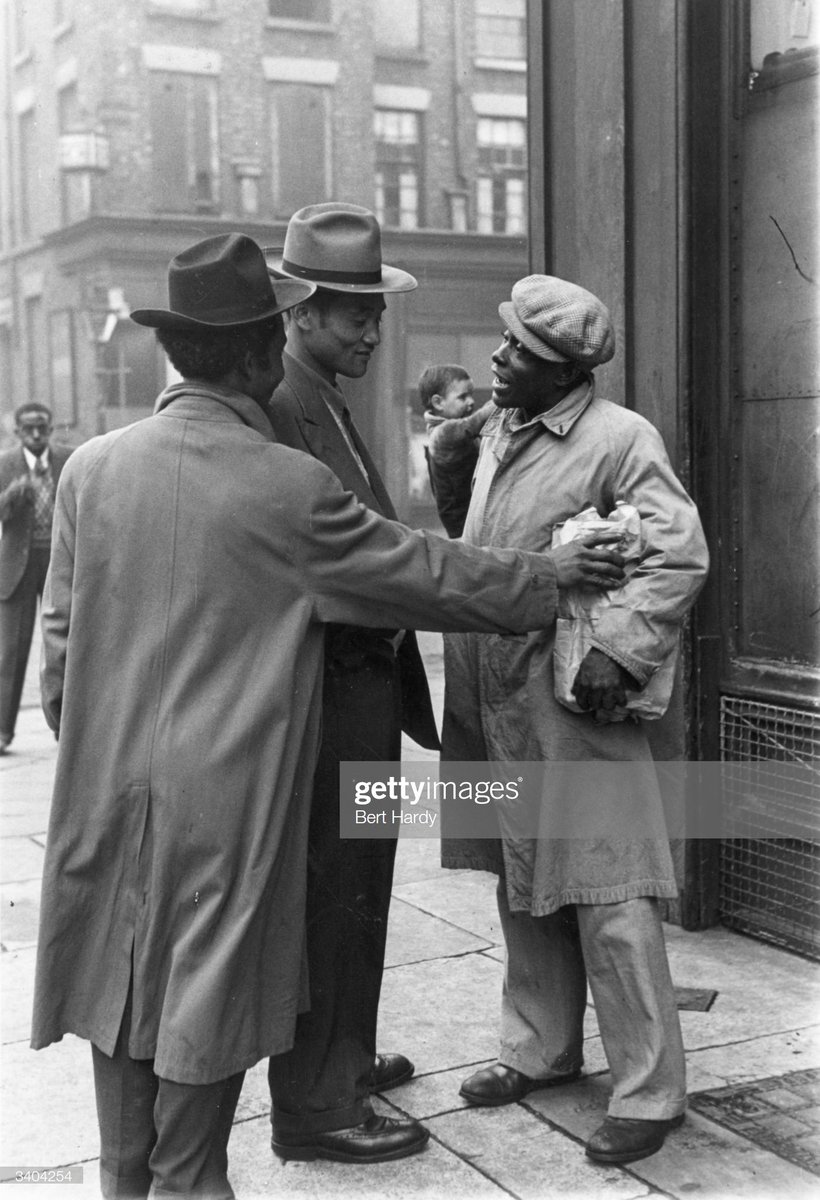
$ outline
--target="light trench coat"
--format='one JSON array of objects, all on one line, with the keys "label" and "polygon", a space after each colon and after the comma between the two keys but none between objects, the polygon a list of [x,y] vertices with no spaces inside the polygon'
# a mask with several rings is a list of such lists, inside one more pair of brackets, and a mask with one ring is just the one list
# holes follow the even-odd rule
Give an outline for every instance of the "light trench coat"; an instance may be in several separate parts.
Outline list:
[{"label": "light trench coat", "polygon": [[180,383],[161,396],[155,416],[85,443],[67,463],[58,489],[50,573],[44,600],[43,706],[50,726],[59,733],[59,752],[45,859],[32,1043],[38,1049],[72,1032],[112,1054],[133,979],[133,1017],[128,1052],[135,1059],[153,1059],[156,1075],[185,1084],[207,1084],[290,1048],[296,1014],[305,1003],[303,912],[310,789],[320,723],[323,623],[329,621],[393,628],[524,630],[552,621],[556,602],[555,571],[547,559],[514,552],[490,555],[390,523],[359,504],[321,463],[274,442],[267,416],[251,399],[230,390]]},{"label": "light trench coat", "polygon": [[[597,397],[591,380],[572,391],[553,409],[527,422],[519,410],[497,411],[484,426],[463,540],[481,546],[515,546],[532,551],[550,548],[553,527],[591,506],[607,517],[619,499],[639,509],[646,542],[640,563],[625,585],[610,593],[612,602],[597,622],[592,644],[626,668],[643,686],[677,642],[682,622],[705,579],[709,558],[697,511],[672,470],[658,430],[638,414]],[[625,774],[596,772],[600,805],[627,806],[633,818],[622,840],[596,836],[588,823],[589,805],[579,803],[570,773],[544,790],[538,840],[446,839],[443,843],[443,863],[446,867],[484,869],[504,875],[510,908],[541,916],[569,904],[603,904],[642,896],[675,897],[676,886],[655,771],[629,770],[630,796],[622,796]],[[652,762],[645,726],[636,720],[598,726],[590,713],[574,714],[555,700],[552,656],[556,627],[525,635],[452,634],[445,637],[446,684],[442,759],[452,760],[562,762],[597,761]],[[661,836],[634,837],[636,812],[639,827],[661,832]],[[583,827],[573,828],[574,810],[582,813]],[[561,837],[550,839],[550,829],[560,829]]]}]

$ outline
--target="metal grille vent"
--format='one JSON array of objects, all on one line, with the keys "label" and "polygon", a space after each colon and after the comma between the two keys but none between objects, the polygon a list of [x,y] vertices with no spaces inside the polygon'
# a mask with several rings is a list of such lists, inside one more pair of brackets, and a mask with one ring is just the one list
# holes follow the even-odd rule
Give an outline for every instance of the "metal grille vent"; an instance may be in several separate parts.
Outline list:
[{"label": "metal grille vent", "polygon": [[[720,871],[720,916],[726,925],[820,960],[820,843],[796,836],[792,838],[735,838],[721,842]],[[766,762],[765,781],[761,786],[766,794],[755,796],[752,803],[758,812],[761,801],[779,811],[781,828],[785,817],[793,817],[795,829],[806,828],[808,811],[820,809],[820,789],[807,793],[805,766],[817,766],[820,780],[820,714],[737,698],[721,698],[721,757],[722,761]],[[730,803],[741,806],[747,801],[741,796],[728,798]]]}]

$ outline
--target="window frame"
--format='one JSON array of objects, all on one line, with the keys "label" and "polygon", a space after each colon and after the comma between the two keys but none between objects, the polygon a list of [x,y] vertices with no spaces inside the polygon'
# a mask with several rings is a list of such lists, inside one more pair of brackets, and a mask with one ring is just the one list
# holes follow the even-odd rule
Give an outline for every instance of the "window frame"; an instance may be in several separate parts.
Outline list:
[{"label": "window frame", "polygon": [[[386,228],[408,231],[424,228],[424,153],[423,113],[415,109],[403,109],[376,107],[373,111],[375,204],[379,222]],[[401,118],[412,118],[415,136],[411,142],[400,137],[394,140],[381,137],[379,127],[389,115]],[[387,187],[398,190],[398,204],[390,207],[396,209],[397,222],[393,223],[388,216],[385,194]],[[406,195],[411,191],[415,197],[415,204],[408,208],[403,207],[402,192]],[[409,188],[407,181],[402,185],[402,168],[406,176],[413,175],[414,187]],[[394,147],[394,154],[381,154],[382,147]],[[391,177],[389,182],[384,179],[383,172],[387,172]],[[406,211],[411,220],[405,220],[403,216]],[[406,147],[412,147],[412,153],[407,152]]]}]

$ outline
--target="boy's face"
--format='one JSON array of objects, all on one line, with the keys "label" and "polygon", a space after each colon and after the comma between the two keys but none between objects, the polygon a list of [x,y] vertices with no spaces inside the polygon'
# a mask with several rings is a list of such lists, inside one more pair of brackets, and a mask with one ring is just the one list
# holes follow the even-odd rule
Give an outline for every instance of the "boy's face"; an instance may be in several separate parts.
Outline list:
[{"label": "boy's face", "polygon": [[474,386],[471,378],[462,378],[451,382],[443,396],[437,395],[433,397],[433,407],[437,414],[445,418],[461,418],[470,414],[474,408],[473,394]]}]

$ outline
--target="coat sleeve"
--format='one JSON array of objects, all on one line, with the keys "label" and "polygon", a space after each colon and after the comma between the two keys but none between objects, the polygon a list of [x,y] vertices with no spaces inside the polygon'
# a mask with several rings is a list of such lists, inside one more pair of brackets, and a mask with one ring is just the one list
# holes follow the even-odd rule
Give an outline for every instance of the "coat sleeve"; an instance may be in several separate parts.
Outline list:
[{"label": "coat sleeve", "polygon": [[622,587],[610,593],[611,604],[596,622],[591,644],[625,667],[643,687],[677,643],[681,625],[705,581],[709,562],[708,550],[696,507],[673,472],[660,434],[647,422],[638,418],[628,432],[621,431],[609,441],[615,465],[613,483],[614,499],[636,506],[641,516],[644,544],[639,564]]},{"label": "coat sleeve", "polygon": [[31,504],[30,498],[20,492],[18,482],[21,478],[26,478],[27,474],[22,465],[18,464],[16,459],[12,462],[4,463],[0,475],[0,522],[11,522],[26,506]]},{"label": "coat sleeve", "polygon": [[490,401],[468,417],[445,420],[432,428],[426,454],[429,478],[439,517],[449,536],[455,538],[462,534],[471,497],[473,476],[478,458],[480,434],[484,423],[495,411],[495,405]]},{"label": "coat sleeve", "polygon": [[64,684],[74,571],[75,518],[76,510],[75,494],[71,472],[63,469],[56,492],[49,568],[44,587],[42,609],[43,646],[40,677],[42,706],[47,723],[55,733],[59,733]]},{"label": "coat sleeve", "polygon": [[303,571],[306,592],[313,597],[316,619],[377,628],[409,628],[442,631],[469,630],[509,634],[547,627],[555,621],[557,601],[556,573],[550,556],[511,550],[482,549],[409,528],[379,516],[342,489],[332,472],[314,460],[301,464],[292,489],[303,501],[294,507],[297,515],[292,544],[294,559]]}]

